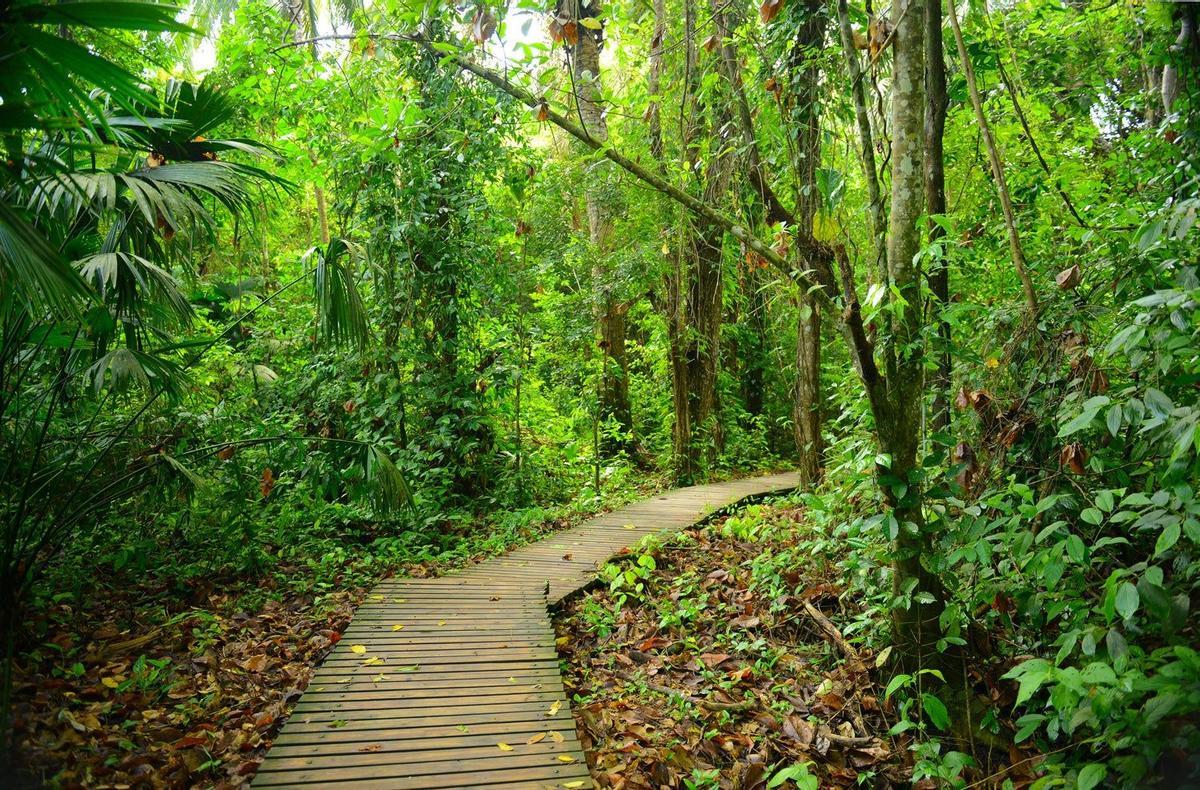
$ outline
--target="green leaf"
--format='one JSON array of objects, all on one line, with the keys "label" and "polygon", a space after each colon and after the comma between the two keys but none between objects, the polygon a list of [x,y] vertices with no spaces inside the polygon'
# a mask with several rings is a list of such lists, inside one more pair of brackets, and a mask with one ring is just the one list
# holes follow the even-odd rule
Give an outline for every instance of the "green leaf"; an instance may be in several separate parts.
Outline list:
[{"label": "green leaf", "polygon": [[888,699],[895,691],[912,681],[912,676],[907,674],[898,674],[889,683],[885,691],[885,699]]},{"label": "green leaf", "polygon": [[922,693],[922,701],[925,713],[931,722],[940,730],[945,731],[949,728],[950,722],[949,714],[943,702],[936,696],[930,693]]},{"label": "green leaf", "polygon": [[1124,618],[1129,618],[1137,611],[1140,601],[1139,594],[1136,587],[1131,582],[1123,582],[1118,588],[1116,593],[1115,604],[1116,611]]},{"label": "green leaf", "polygon": [[1156,542],[1155,549],[1155,558],[1169,550],[1177,543],[1181,534],[1181,526],[1178,520],[1173,520],[1168,522],[1159,536]]},{"label": "green leaf", "polygon": [[1082,539],[1077,535],[1073,534],[1067,537],[1066,543],[1067,553],[1073,561],[1080,564],[1084,563],[1086,555],[1086,549]]},{"label": "green leaf", "polygon": [[1107,773],[1107,769],[1103,764],[1097,763],[1089,763],[1080,770],[1077,779],[1077,790],[1091,790],[1100,784],[1104,779]]},{"label": "green leaf", "polygon": [[1037,658],[1026,661],[1014,668],[1004,675],[1004,679],[1014,679],[1018,681],[1019,687],[1015,707],[1019,707],[1023,703],[1031,698],[1036,691],[1050,678],[1054,671],[1053,667],[1050,662],[1044,659]]},{"label": "green leaf", "polygon": [[1106,415],[1106,425],[1111,435],[1115,437],[1121,428],[1123,415],[1120,404],[1114,404],[1108,411]]},{"label": "green leaf", "polygon": [[1058,433],[1058,437],[1065,437],[1087,428],[1094,419],[1097,413],[1095,408],[1090,410],[1086,410],[1069,421],[1061,427]]},{"label": "green leaf", "polygon": [[1093,525],[1098,525],[1102,523],[1103,519],[1103,515],[1100,510],[1094,507],[1090,507],[1083,510],[1080,514],[1081,519],[1087,523]]}]

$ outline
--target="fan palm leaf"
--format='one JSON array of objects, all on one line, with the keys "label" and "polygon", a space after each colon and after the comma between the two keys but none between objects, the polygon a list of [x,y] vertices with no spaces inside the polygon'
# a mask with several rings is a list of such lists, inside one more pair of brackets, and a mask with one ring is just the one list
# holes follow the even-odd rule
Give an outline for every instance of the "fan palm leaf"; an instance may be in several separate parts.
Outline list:
[{"label": "fan palm leaf", "polygon": [[371,337],[366,311],[349,265],[355,257],[361,257],[361,250],[355,245],[343,239],[334,238],[324,247],[313,247],[305,257],[315,259],[314,274],[314,289],[319,317],[319,331],[322,339],[336,345],[350,345],[360,348],[365,347]]}]

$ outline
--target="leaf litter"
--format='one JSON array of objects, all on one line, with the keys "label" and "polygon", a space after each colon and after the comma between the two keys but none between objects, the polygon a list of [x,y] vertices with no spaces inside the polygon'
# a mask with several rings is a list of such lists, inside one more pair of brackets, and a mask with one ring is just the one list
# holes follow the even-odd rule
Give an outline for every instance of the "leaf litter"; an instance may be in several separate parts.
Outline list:
[{"label": "leaf litter", "polygon": [[[769,601],[751,586],[750,562],[765,551],[761,544],[723,536],[715,529],[698,528],[685,532],[684,539],[655,550],[657,569],[648,583],[647,601],[630,600],[619,610],[609,589],[599,588],[571,602],[558,623],[560,653],[567,659],[566,688],[574,706],[577,728],[599,785],[633,790],[685,786],[695,772],[717,771],[718,787],[754,790],[767,787],[772,767],[813,760],[823,787],[852,787],[864,778],[908,787],[911,774],[907,741],[887,734],[894,715],[872,675],[875,662],[847,661],[802,612],[804,600],[831,611],[840,604],[838,580],[806,575],[815,570],[800,568],[787,581],[791,594]],[[598,611],[616,612],[607,635],[598,636]]]}]

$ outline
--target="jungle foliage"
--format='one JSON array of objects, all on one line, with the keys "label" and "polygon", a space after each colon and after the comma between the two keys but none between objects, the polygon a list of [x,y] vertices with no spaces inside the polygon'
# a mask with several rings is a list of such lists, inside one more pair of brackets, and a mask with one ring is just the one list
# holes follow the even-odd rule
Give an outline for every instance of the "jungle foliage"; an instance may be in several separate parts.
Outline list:
[{"label": "jungle foliage", "polygon": [[[929,787],[1032,782],[1039,787],[1199,781],[1200,446],[1200,37],[1195,4],[899,0],[886,8],[844,0],[589,2],[199,2],[182,9],[147,0],[18,0],[0,7],[0,439],[0,603],[5,651],[2,718],[14,755],[48,779],[67,747],[96,760],[76,779],[88,783],[132,757],[162,752],[113,684],[59,706],[131,736],[97,739],[44,705],[25,704],[34,682],[99,683],[86,636],[58,638],[86,619],[128,636],[191,623],[197,589],[226,584],[231,607],[256,611],[302,592],[307,607],[393,571],[430,572],[527,539],[549,525],[659,487],[772,469],[798,468],[804,490],[783,518],[751,516],[737,542],[766,541],[747,572],[754,588],[799,601],[795,570],[816,558],[853,613],[846,636],[879,663],[891,744],[909,755],[897,771]],[[652,610],[653,562],[612,575],[612,609],[582,613],[600,627],[632,606]],[[242,781],[242,763],[212,754],[171,776]],[[163,665],[141,693],[165,699],[187,673]],[[781,782],[832,781],[818,763],[776,768]],[[134,591],[107,610],[104,590]]]}]

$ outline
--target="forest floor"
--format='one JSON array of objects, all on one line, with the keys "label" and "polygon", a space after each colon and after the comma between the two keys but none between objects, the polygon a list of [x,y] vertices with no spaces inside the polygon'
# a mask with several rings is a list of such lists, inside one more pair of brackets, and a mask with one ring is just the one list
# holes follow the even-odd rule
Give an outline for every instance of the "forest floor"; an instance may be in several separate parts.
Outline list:
[{"label": "forest floor", "polygon": [[[149,572],[105,570],[100,561],[79,573],[93,576],[78,590],[52,589],[25,621],[27,647],[14,667],[14,732],[22,786],[91,787],[239,787],[249,782],[291,707],[374,583],[385,575],[426,577],[502,552],[577,523],[596,511],[571,505],[546,518],[501,531],[482,520],[441,527],[458,533],[442,560],[407,563],[373,552],[371,536],[353,525],[323,535],[294,560],[280,561],[258,575],[233,572],[183,577],[171,573],[170,561]],[[626,491],[604,503],[604,510],[649,491]]]},{"label": "forest floor", "polygon": [[[888,734],[900,716],[885,696],[886,677],[876,668],[876,656],[827,632],[831,621],[857,620],[860,627],[871,618],[843,595],[845,584],[825,558],[807,556],[798,530],[777,530],[768,537],[737,535],[725,519],[694,528],[661,544],[651,541],[616,560],[641,581],[641,594],[623,578],[614,589],[604,585],[568,602],[558,622],[558,646],[567,668],[565,680],[592,772],[601,786],[637,790],[665,787],[748,790],[780,786],[806,787],[806,776],[819,781],[821,787],[912,787],[913,760],[911,736]],[[765,507],[766,519],[787,521],[800,514],[793,508]],[[1020,787],[1033,779],[1008,770],[1005,775]],[[937,785],[928,778],[915,786],[928,789]]]}]

